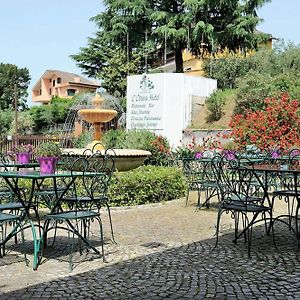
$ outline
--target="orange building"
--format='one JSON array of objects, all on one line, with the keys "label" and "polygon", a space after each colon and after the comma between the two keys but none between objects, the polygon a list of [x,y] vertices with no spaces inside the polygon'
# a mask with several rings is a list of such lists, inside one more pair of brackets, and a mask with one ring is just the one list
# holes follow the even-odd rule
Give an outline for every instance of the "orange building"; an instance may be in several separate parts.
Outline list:
[{"label": "orange building", "polygon": [[46,70],[45,72],[33,87],[32,90],[32,101],[42,103],[47,105],[54,96],[65,98],[70,98],[76,94],[84,92],[94,92],[101,86],[95,82],[94,82],[76,74],[72,73],[55,70]]}]

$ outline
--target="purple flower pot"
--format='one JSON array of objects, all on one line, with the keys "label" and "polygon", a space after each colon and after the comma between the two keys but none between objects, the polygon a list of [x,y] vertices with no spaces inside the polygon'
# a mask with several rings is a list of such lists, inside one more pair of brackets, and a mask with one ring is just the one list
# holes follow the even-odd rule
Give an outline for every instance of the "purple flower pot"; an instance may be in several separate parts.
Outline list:
[{"label": "purple flower pot", "polygon": [[30,160],[31,153],[25,152],[27,153],[17,153],[16,155],[16,159],[17,163],[23,164],[27,164],[31,161]]},{"label": "purple flower pot", "polygon": [[56,165],[58,158],[56,157],[38,157],[37,159],[40,165],[40,173],[43,174],[53,174],[55,173]]},{"label": "purple flower pot", "polygon": [[225,151],[224,155],[227,160],[234,160],[236,159],[236,155],[234,150],[225,150]]},{"label": "purple flower pot", "polygon": [[203,153],[202,152],[198,152],[196,153],[195,154],[195,159],[201,159],[203,157]]},{"label": "purple flower pot", "polygon": [[278,150],[275,150],[271,152],[271,158],[277,159],[275,158],[280,158],[280,154]]}]

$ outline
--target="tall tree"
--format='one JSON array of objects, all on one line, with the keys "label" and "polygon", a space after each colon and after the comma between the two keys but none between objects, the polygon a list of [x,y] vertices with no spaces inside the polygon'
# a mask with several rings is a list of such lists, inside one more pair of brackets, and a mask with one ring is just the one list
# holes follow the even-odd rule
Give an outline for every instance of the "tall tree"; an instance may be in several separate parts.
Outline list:
[{"label": "tall tree", "polygon": [[17,105],[20,110],[24,110],[27,106],[26,102],[28,102],[26,98],[28,95],[27,89],[31,79],[29,74],[29,70],[26,68],[18,68],[17,65],[0,63],[0,110],[15,108],[14,97],[15,99],[14,90],[15,83],[17,87],[17,98],[18,102]]},{"label": "tall tree", "polygon": [[163,52],[166,47],[175,53],[176,72],[183,72],[183,64],[182,51],[187,48],[194,54],[200,56],[206,53],[211,53],[217,50],[226,48],[236,51],[245,51],[256,48],[259,43],[265,40],[270,36],[254,32],[261,19],[257,15],[257,9],[271,0],[169,0],[104,0],[106,10],[91,19],[98,25],[99,30],[94,38],[90,38],[87,47],[80,49],[81,53],[71,56],[86,74],[94,76],[99,73],[107,65],[109,49],[113,50],[118,47],[126,50],[128,63],[131,59],[133,51],[147,58],[145,64],[151,63],[153,53]]}]

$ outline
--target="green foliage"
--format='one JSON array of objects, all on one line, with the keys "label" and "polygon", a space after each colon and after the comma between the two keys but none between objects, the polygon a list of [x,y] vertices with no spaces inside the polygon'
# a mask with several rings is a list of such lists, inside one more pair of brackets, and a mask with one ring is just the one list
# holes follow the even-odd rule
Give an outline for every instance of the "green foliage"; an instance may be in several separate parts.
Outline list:
[{"label": "green foliage", "polygon": [[225,103],[225,97],[227,94],[225,91],[219,90],[217,91],[216,91],[212,94],[206,99],[207,109],[209,110],[209,114],[207,117],[207,121],[210,122],[217,121],[224,115],[224,111],[223,111]]},{"label": "green foliage", "polygon": [[296,73],[295,71],[289,71],[284,73],[280,73],[276,75],[266,74],[262,74],[257,71],[251,71],[244,78],[240,79],[239,84],[237,91],[237,98],[236,105],[234,113],[238,114],[242,113],[243,115],[248,109],[253,111],[265,108],[265,104],[264,99],[268,97],[275,97],[279,96],[283,92],[288,92],[292,98],[298,98],[300,95],[300,73]]},{"label": "green foliage", "polygon": [[44,142],[38,145],[34,152],[36,158],[37,157],[59,157],[61,154],[61,149],[59,148],[59,144],[51,141],[47,141],[49,142]]},{"label": "green foliage", "polygon": [[126,96],[127,76],[130,75],[139,73],[139,66],[141,57],[136,54],[134,54],[132,59],[128,63],[126,53],[123,49],[107,49],[107,59],[106,64],[96,76],[101,80],[101,87],[105,89],[109,93],[113,95],[124,97]]},{"label": "green foliage", "polygon": [[[80,53],[70,56],[75,60],[78,67],[89,76],[98,77],[105,81],[104,85],[113,95],[116,90],[123,96],[125,78],[130,72],[131,68],[129,64],[134,62],[133,69],[137,68],[136,73],[143,73],[151,67],[156,67],[163,54],[165,44],[175,55],[176,72],[183,73],[183,60],[182,53],[184,49],[189,48],[194,55],[202,56],[208,53],[214,53],[217,48],[244,51],[257,48],[258,44],[268,39],[268,35],[255,33],[255,28],[260,21],[256,10],[270,0],[262,0],[252,1],[251,5],[242,1],[230,0],[226,1],[196,0],[166,0],[162,1],[138,0],[105,0],[105,10],[91,19],[96,23],[99,29],[95,36],[88,39],[88,46],[80,49]],[[126,48],[126,56],[124,51],[118,50]],[[145,60],[147,56],[147,67]]]},{"label": "green foliage", "polygon": [[71,99],[62,98],[58,97],[53,97],[50,102],[50,104],[52,115],[52,123],[57,124],[65,123],[64,122],[69,112],[71,106],[73,105],[74,101]]},{"label": "green foliage", "polygon": [[14,117],[13,117],[14,115],[12,110],[6,109],[8,110],[0,110],[0,131],[3,135],[4,134],[8,132],[10,128]]},{"label": "green foliage", "polygon": [[0,109],[3,110],[10,109],[14,109],[15,105],[14,83],[17,87],[16,91],[17,93],[17,101],[18,101],[17,105],[19,110],[23,110],[27,108],[27,103],[26,105],[28,95],[27,91],[30,80],[29,70],[26,68],[18,68],[17,65],[0,63]]},{"label": "green foliage", "polygon": [[78,148],[85,148],[88,143],[92,142],[93,138],[92,137],[92,132],[90,131],[86,131],[77,137],[73,138],[72,143],[73,141],[73,147]]},{"label": "green foliage", "polygon": [[252,55],[245,57],[229,54],[228,57],[211,59],[205,62],[205,71],[210,74],[214,78],[218,80],[218,86],[222,88],[237,88],[237,99],[234,114],[244,114],[248,109],[253,110],[264,109],[265,105],[264,100],[267,97],[276,97],[283,92],[288,92],[292,98],[299,98],[300,90],[300,46],[279,44],[273,49],[263,49]]},{"label": "green foliage", "polygon": [[[18,113],[18,133],[21,135],[25,135],[32,132],[32,131],[34,124],[29,110],[27,110]],[[9,132],[10,134],[14,134],[15,132],[15,119],[13,119],[10,125],[10,129]]]},{"label": "green foliage", "polygon": [[112,202],[110,204],[115,206],[124,205],[133,205],[158,202],[179,198],[179,197],[183,196],[186,189],[186,182],[181,170],[177,168],[146,166],[138,167],[140,168],[125,172],[117,172],[109,189],[109,195]]},{"label": "green foliage", "polygon": [[49,105],[36,106],[30,107],[30,114],[32,119],[33,125],[33,130],[36,132],[48,132],[51,127],[64,122],[66,118],[70,108],[73,103],[73,99],[68,99],[55,97],[51,100]]},{"label": "green foliage", "polygon": [[112,147],[112,148],[133,149],[138,149],[150,151],[152,154],[145,162],[145,164],[158,165],[168,165],[170,158],[170,147],[169,143],[165,137],[159,136],[152,132],[147,130],[132,130],[126,131],[122,130],[111,130],[107,132],[103,135],[103,141],[107,148]]},{"label": "green foliage", "polygon": [[33,122],[33,130],[36,132],[43,132],[48,131],[52,123],[52,118],[53,118],[51,106],[49,105],[44,105],[42,106],[34,106],[30,108],[30,114],[32,118]]},{"label": "green foliage", "polygon": [[231,52],[227,57],[205,59],[204,62],[203,68],[206,74],[209,74],[210,77],[217,80],[218,87],[222,89],[227,88],[235,88],[237,84],[237,79],[246,75],[248,71],[252,68],[252,64],[250,63],[249,59],[244,56],[237,55]]},{"label": "green foliage", "polygon": [[120,148],[121,141],[123,141],[124,140],[126,135],[126,131],[122,129],[118,129],[116,130],[110,130],[104,133],[103,138],[102,136],[102,141],[104,144],[106,148]]}]

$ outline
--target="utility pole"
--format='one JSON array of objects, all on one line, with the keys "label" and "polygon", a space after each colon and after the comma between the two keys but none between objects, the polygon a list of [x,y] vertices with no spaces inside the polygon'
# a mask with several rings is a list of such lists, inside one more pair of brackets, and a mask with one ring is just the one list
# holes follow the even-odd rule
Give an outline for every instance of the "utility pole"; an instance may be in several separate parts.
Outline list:
[{"label": "utility pole", "polygon": [[168,64],[167,63],[167,35],[165,30],[164,39],[164,65]]},{"label": "utility pole", "polygon": [[148,37],[147,30],[146,28],[145,35],[145,72],[147,75],[148,71],[148,65],[147,67],[148,63],[148,54],[147,43]]},{"label": "utility pole", "polygon": [[15,144],[17,145],[19,144],[18,133],[18,107],[17,90],[17,85],[15,82],[14,87],[14,101],[15,117]]}]

